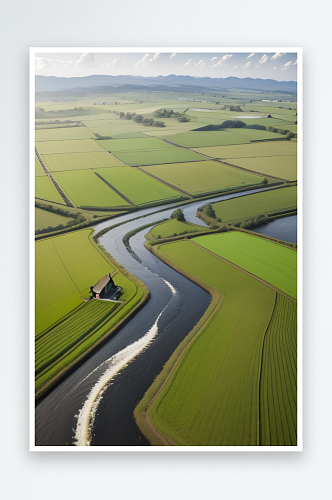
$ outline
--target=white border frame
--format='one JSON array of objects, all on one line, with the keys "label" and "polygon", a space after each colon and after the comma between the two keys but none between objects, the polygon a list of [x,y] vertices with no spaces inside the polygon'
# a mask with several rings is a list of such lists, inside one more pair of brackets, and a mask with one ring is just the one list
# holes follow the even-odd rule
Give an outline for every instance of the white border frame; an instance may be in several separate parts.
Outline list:
[{"label": "white border frame", "polygon": [[[29,187],[29,348],[29,451],[57,452],[61,451],[72,452],[94,452],[98,451],[109,452],[130,452],[186,452],[190,451],[211,452],[289,452],[303,452],[303,51],[302,47],[187,47],[61,47],[30,47],[29,74]],[[94,446],[90,447],[64,446],[35,446],[35,439],[34,361],[35,311],[35,241],[34,237],[35,219],[34,207],[35,189],[34,157],[35,139],[35,59],[36,53],[62,53],[96,52],[101,53],[139,53],[143,52],[180,53],[239,53],[288,52],[297,53],[297,107],[298,111],[297,136],[298,154],[297,158],[298,180],[298,234],[297,238],[298,248],[297,252],[298,260],[297,292],[298,306],[298,345],[297,349],[298,367],[297,416],[298,446],[186,446],[172,447],[154,446],[150,447],[122,446]]]}]

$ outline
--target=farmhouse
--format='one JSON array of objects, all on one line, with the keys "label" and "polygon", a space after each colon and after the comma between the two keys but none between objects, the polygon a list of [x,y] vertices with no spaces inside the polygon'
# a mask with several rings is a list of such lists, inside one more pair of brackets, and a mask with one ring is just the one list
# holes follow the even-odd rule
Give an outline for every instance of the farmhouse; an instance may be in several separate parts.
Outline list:
[{"label": "farmhouse", "polygon": [[95,285],[90,287],[90,293],[92,294],[92,298],[99,299],[109,300],[113,300],[117,298],[121,294],[122,288],[115,285],[110,273],[109,273],[98,281]]}]

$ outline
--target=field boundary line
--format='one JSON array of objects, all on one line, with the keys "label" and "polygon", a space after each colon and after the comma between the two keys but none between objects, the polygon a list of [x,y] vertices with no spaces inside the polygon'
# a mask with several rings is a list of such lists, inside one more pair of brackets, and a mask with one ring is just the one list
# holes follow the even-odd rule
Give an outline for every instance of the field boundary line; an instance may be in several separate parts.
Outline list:
[{"label": "field boundary line", "polygon": [[117,194],[128,203],[131,205],[136,207],[137,205],[130,200],[122,194],[113,186],[107,181],[99,174],[95,171],[92,172],[103,182]]},{"label": "field boundary line", "polygon": [[[235,264],[209,250],[195,242],[191,239],[187,239],[193,244],[206,251],[217,258],[231,265],[241,271],[261,282],[266,285],[290,299],[296,302],[298,300],[290,296],[264,280]],[[288,248],[290,247],[285,247]]]},{"label": "field boundary line", "polygon": [[[175,190],[184,195],[189,196],[189,198],[192,198],[192,195],[189,193],[179,188],[178,188],[171,184],[161,179],[154,175],[149,172],[147,172],[140,167],[141,166],[135,166],[137,167],[132,167],[147,175],[161,183]],[[189,163],[187,162],[182,162],[185,163]]]}]

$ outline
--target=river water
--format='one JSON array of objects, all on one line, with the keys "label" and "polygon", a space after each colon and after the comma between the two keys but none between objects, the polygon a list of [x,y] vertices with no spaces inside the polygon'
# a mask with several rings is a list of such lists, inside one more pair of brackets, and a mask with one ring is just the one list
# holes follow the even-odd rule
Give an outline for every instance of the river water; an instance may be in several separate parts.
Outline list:
[{"label": "river water", "polygon": [[253,230],[255,232],[269,236],[284,241],[292,243],[297,243],[297,215],[277,219]]},{"label": "river water", "polygon": [[[130,320],[111,338],[36,406],[35,436],[36,446],[72,446],[77,444],[78,422],[84,418],[84,405],[88,403],[89,395],[98,385],[99,381],[111,371],[115,361],[130,348],[136,352],[129,363],[119,369],[104,391],[95,411],[90,446],[145,446],[149,445],[137,427],[133,415],[133,410],[173,352],[183,339],[192,329],[204,313],[210,302],[210,296],[202,289],[158,259],[144,247],[146,229],[131,238],[130,243],[139,260],[135,259],[126,249],[122,241],[123,236],[128,232],[142,225],[169,217],[177,203],[158,207],[142,210],[134,214],[123,215],[95,226],[96,232],[119,222],[127,222],[100,237],[100,242],[115,259],[146,284],[150,292],[150,299],[134,317]],[[244,192],[211,198],[210,200],[195,202],[182,207],[187,221],[202,225],[206,225],[195,217],[197,208],[208,202],[241,196],[248,193]],[[135,347],[149,334],[149,344],[135,351]],[[147,216],[134,221],[129,220],[138,215]]]}]

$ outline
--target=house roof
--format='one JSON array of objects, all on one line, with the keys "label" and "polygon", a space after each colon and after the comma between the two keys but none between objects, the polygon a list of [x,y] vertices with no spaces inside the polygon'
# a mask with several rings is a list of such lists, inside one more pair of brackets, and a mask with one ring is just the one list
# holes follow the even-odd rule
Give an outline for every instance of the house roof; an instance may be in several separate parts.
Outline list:
[{"label": "house roof", "polygon": [[109,282],[110,280],[110,276],[108,275],[106,275],[97,282],[97,283],[93,288],[93,292],[98,293],[100,293],[103,289]]}]

